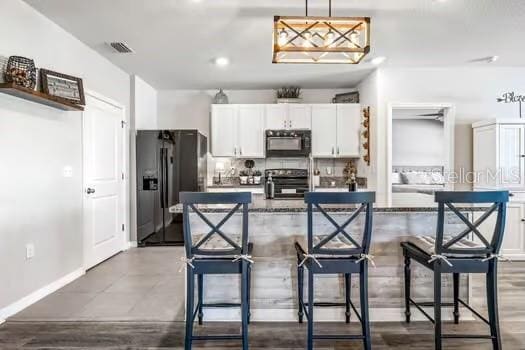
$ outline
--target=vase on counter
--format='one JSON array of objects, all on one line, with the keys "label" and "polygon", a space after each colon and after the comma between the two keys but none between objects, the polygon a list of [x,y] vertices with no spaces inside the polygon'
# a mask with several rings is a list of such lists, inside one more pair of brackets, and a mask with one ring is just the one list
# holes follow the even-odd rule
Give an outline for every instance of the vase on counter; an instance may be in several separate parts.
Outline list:
[{"label": "vase on counter", "polygon": [[214,98],[213,101],[214,104],[228,104],[229,102],[228,96],[224,93],[222,88],[221,88]]}]

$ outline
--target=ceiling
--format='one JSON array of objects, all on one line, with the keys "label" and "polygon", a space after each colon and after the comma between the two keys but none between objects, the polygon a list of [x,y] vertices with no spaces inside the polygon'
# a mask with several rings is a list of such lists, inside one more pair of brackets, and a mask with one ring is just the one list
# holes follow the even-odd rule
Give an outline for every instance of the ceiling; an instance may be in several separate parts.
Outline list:
[{"label": "ceiling", "polygon": [[[304,0],[61,0],[24,0],[29,4],[129,73],[138,75],[158,89],[208,89],[221,87],[231,89],[251,89],[274,88],[286,85],[298,85],[304,88],[341,88],[354,86],[376,68],[369,62],[356,65],[271,64],[273,15],[304,15]],[[523,39],[525,32],[525,0],[333,0],[333,16],[372,16],[372,50],[368,58],[385,55],[388,59],[383,65],[389,67],[489,65],[473,60],[497,54],[501,59],[490,65],[513,66],[525,66],[525,53]],[[113,53],[106,43],[112,41],[125,41],[136,53],[125,55]],[[310,0],[310,15],[327,15],[327,0]],[[213,58],[226,55],[231,61],[229,66],[221,68],[213,65]]]}]

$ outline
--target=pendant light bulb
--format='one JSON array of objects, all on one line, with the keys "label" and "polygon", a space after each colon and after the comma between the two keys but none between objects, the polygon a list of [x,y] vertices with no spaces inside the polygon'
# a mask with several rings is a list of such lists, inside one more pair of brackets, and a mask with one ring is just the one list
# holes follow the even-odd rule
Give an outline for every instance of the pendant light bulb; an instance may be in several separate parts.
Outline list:
[{"label": "pendant light bulb", "polygon": [[330,29],[328,33],[325,36],[325,40],[324,44],[326,47],[331,46],[332,46],[335,35],[333,31]]},{"label": "pendant light bulb", "polygon": [[284,46],[287,42],[288,35],[287,31],[283,28],[279,33],[278,42],[279,46]]}]

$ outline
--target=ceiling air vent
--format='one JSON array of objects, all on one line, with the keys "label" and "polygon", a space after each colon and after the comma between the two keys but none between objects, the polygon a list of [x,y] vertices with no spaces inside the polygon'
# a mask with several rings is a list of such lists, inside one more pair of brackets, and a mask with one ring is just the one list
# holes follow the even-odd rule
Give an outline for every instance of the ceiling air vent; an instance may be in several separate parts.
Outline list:
[{"label": "ceiling air vent", "polygon": [[119,53],[132,53],[134,52],[126,43],[122,42],[112,42],[108,44],[113,48],[113,49]]}]

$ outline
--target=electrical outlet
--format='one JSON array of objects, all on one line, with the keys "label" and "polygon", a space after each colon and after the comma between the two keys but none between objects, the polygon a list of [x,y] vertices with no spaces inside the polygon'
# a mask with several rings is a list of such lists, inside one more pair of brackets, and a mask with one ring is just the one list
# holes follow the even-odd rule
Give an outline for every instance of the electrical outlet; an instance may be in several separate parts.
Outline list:
[{"label": "electrical outlet", "polygon": [[28,244],[26,244],[26,259],[32,259],[35,255],[35,248],[34,244],[30,243]]},{"label": "electrical outlet", "polygon": [[64,177],[68,178],[73,177],[73,168],[70,166],[65,166],[63,169],[63,177]]},{"label": "electrical outlet", "polygon": [[327,167],[326,170],[326,174],[328,175],[332,175],[332,168],[331,167]]}]

